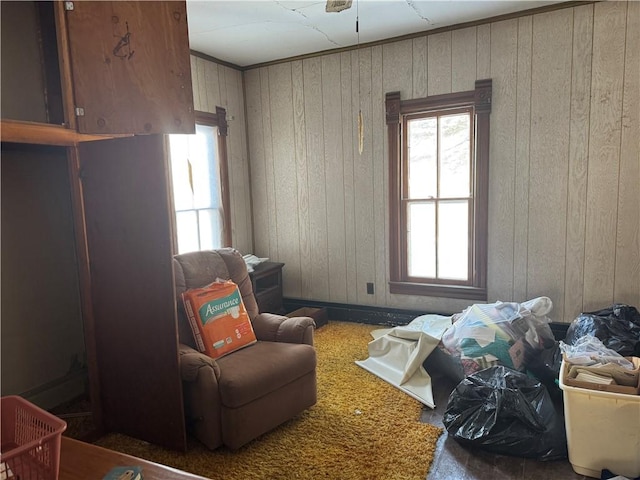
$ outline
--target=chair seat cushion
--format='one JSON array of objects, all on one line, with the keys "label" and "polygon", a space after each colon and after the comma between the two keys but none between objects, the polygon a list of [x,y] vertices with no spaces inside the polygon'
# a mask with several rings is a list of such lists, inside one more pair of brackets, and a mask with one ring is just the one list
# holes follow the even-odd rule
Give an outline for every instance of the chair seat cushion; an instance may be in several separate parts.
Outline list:
[{"label": "chair seat cushion", "polygon": [[315,370],[316,364],[316,357],[315,350],[311,345],[279,342],[258,341],[254,344],[216,360],[220,368],[219,388],[222,404],[230,408],[238,408],[272,392]]}]

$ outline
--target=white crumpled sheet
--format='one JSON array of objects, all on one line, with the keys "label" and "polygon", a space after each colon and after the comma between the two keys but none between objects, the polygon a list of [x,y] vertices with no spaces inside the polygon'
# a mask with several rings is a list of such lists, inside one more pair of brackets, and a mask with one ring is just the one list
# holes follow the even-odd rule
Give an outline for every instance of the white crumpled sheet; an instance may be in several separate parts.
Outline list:
[{"label": "white crumpled sheet", "polygon": [[451,316],[431,315],[424,315],[414,319],[408,325],[389,329],[374,330],[371,334],[374,338],[368,345],[369,359],[354,362],[361,367],[393,385],[427,406],[435,408],[431,384],[431,378],[422,365],[424,361],[439,343],[444,333],[452,324]]}]

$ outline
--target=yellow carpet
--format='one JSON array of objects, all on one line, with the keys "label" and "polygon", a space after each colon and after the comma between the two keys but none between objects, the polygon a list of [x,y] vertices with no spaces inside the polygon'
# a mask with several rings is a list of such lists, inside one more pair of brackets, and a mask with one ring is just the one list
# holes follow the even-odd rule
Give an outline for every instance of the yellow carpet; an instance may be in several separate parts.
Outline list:
[{"label": "yellow carpet", "polygon": [[318,358],[318,403],[299,416],[235,452],[223,448],[211,452],[194,440],[190,441],[188,452],[184,454],[165,450],[119,434],[110,434],[96,442],[103,446],[204,476],[214,480],[291,479],[364,480],[425,479],[433,458],[436,442],[442,430],[419,421],[422,405],[404,393],[357,366],[353,361],[368,358],[367,344],[371,339],[369,332],[378,327],[344,322],[332,322],[316,331],[315,340]]}]

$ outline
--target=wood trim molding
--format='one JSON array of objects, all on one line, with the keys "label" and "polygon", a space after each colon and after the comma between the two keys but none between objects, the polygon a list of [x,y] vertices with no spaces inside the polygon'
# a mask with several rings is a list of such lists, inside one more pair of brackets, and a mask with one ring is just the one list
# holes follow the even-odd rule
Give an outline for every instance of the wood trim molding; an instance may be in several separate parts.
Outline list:
[{"label": "wood trim molding", "polygon": [[[400,92],[392,92],[386,94],[385,101],[387,130],[388,132],[388,153],[389,203],[388,208],[390,212],[397,210],[397,199],[399,198],[401,186],[401,176],[399,175],[401,162],[400,147]],[[395,222],[390,222],[390,252],[397,252],[401,244],[400,231],[396,228]],[[396,255],[392,255],[390,259],[390,274],[392,279],[400,278],[401,274],[401,264],[400,260]]]},{"label": "wood trim molding", "polygon": [[[286,311],[291,312],[301,307],[322,308],[327,308],[329,321],[341,321],[354,322],[372,325],[379,325],[392,326],[406,325],[419,316],[427,314],[437,314],[445,316],[450,316],[460,311],[447,311],[419,310],[415,309],[409,310],[383,306],[379,306],[348,304],[284,297],[283,302]],[[550,322],[550,327],[556,340],[564,340],[570,323],[560,322]]]},{"label": "wood trim molding", "polygon": [[64,2],[54,2],[54,10],[57,35],[58,49],[58,58],[60,73],[60,77],[64,115],[65,122],[67,127],[73,130],[77,130],[77,123],[75,113],[75,102],[72,83],[72,76],[70,56],[70,48],[67,30],[66,14],[64,8]]},{"label": "wood trim molding", "polygon": [[234,69],[243,72],[244,68],[235,64],[217,58],[203,53],[195,50],[190,50],[190,54],[194,56],[214,63]]},{"label": "wood trim molding", "polygon": [[219,134],[226,137],[228,134],[228,124],[226,118],[226,109],[216,106],[216,115],[218,119],[218,126]]},{"label": "wood trim molding", "polygon": [[[399,91],[387,93],[385,97],[386,121],[388,133],[389,191],[389,225],[390,279],[389,286],[391,294],[419,295],[480,300],[486,300],[487,272],[488,205],[489,121],[492,98],[492,79],[476,80],[474,90],[431,96],[419,99],[401,100]],[[472,135],[475,150],[474,193],[472,200],[473,211],[469,242],[473,249],[469,259],[469,280],[462,284],[444,281],[412,278],[408,276],[404,234],[406,222],[402,190],[407,181],[403,174],[403,151],[406,155],[406,133],[402,129],[407,116],[446,109],[452,110],[466,108],[473,116],[474,135]]]},{"label": "wood trim molding", "polygon": [[[300,55],[277,60],[250,65],[243,67],[233,66],[244,71],[274,65],[321,56],[344,52],[402,41],[466,28],[488,24],[496,22],[558,10],[597,3],[603,0],[590,0],[588,1],[570,1],[548,5],[521,11],[453,25],[389,38],[347,47],[325,50],[318,52]],[[219,63],[226,64],[226,63],[201,53],[192,51],[193,54]]]},{"label": "wood trim molding", "polygon": [[67,164],[71,190],[74,230],[76,245],[76,253],[78,261],[78,273],[80,284],[80,297],[83,322],[83,329],[89,381],[89,392],[94,430],[102,435],[104,429],[102,404],[95,332],[95,323],[91,290],[90,258],[88,248],[86,229],[86,218],[82,187],[80,159],[77,147],[67,148]]},{"label": "wood trim molding", "polygon": [[[488,220],[489,190],[490,132],[491,92],[492,84],[491,80],[478,80],[476,84],[476,132],[475,136],[476,164],[478,183],[476,190],[476,199],[474,203],[474,214],[473,218],[475,222],[474,229],[480,240],[476,243],[474,263],[476,269],[477,283],[486,289],[487,283],[488,255]],[[486,208],[477,208],[482,205]]]},{"label": "wood trim molding", "polygon": [[386,125],[399,124],[400,120],[400,111],[401,99],[400,92],[391,92],[386,94],[385,98],[386,116]]}]

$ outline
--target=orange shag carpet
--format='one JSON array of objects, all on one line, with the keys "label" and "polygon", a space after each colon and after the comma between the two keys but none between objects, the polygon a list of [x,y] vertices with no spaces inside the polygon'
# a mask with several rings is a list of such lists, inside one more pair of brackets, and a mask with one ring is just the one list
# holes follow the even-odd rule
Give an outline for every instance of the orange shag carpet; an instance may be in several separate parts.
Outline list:
[{"label": "orange shag carpet", "polygon": [[212,452],[194,440],[190,440],[187,453],[174,452],[118,434],[108,434],[96,443],[102,446],[217,480],[287,479],[386,480],[424,480],[432,463],[437,441],[442,432],[439,428],[420,422],[422,405],[401,391],[354,364],[354,360],[362,360],[368,357],[367,343],[372,340],[370,332],[379,327],[345,322],[331,322],[326,326],[316,331],[318,403],[295,418],[233,453],[224,447]]}]

